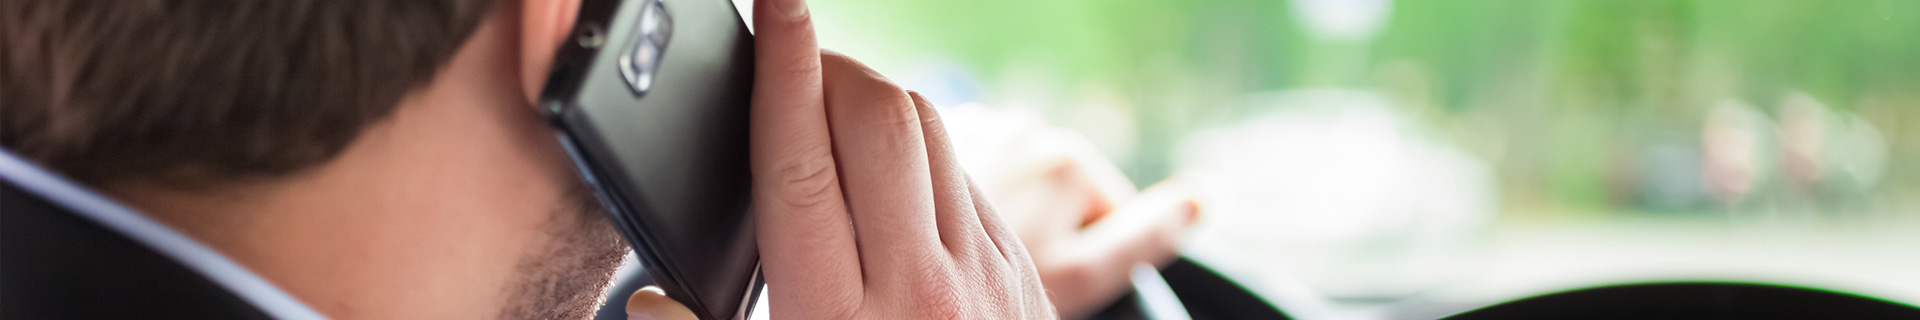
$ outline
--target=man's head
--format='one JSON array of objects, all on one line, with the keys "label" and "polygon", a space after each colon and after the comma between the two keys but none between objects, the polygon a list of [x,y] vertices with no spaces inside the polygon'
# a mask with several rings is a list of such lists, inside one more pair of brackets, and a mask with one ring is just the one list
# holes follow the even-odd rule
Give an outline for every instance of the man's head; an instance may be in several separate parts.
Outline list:
[{"label": "man's head", "polygon": [[577,7],[577,0],[138,0],[132,1],[12,0],[0,2],[0,145],[101,190],[213,246],[330,316],[349,318],[470,318],[504,312],[513,317],[584,317],[624,250],[529,103]]}]

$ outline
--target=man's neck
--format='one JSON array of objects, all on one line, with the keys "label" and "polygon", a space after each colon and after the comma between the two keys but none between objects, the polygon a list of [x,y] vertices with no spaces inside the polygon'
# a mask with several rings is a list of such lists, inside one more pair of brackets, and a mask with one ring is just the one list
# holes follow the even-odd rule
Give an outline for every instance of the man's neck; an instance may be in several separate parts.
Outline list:
[{"label": "man's neck", "polygon": [[515,64],[517,44],[510,19],[497,14],[482,25],[430,85],[412,92],[388,118],[365,129],[345,150],[325,164],[285,177],[236,185],[186,190],[151,184],[118,184],[104,188],[108,193],[232,257],[326,314],[341,318],[488,318],[502,304],[518,259],[547,245],[530,239],[538,239],[560,194],[574,183],[563,179],[566,162],[547,129],[523,102]]}]

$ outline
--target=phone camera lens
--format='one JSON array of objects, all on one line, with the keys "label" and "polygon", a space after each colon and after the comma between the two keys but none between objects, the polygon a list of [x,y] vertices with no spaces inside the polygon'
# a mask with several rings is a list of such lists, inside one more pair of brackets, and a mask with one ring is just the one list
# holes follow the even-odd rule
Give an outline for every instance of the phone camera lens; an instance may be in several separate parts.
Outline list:
[{"label": "phone camera lens", "polygon": [[667,43],[671,37],[672,21],[663,3],[657,0],[646,0],[636,26],[633,44],[621,57],[619,61],[621,72],[627,83],[636,95],[644,95],[650,88],[664,54]]}]

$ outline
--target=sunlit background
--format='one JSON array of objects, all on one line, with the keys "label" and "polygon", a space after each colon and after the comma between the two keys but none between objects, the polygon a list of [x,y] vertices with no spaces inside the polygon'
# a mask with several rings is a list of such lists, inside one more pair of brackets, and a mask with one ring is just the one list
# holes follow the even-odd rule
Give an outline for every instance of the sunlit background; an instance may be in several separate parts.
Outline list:
[{"label": "sunlit background", "polygon": [[1610,283],[1697,279],[1769,282],[1836,289],[1910,303],[1920,302],[1920,188],[1920,169],[1902,164],[1920,162],[1920,1],[1898,0],[1562,0],[1162,0],[812,0],[821,46],[853,55],[940,105],[1021,111],[1085,135],[1141,186],[1179,175],[1212,190],[1205,218],[1184,249],[1304,318],[1422,318],[1529,295]]}]

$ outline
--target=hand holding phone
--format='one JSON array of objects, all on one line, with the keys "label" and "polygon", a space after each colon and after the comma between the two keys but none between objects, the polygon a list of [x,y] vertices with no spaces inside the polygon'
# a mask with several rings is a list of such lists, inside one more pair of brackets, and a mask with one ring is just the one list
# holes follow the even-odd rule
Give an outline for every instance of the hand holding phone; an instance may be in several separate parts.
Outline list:
[{"label": "hand holding phone", "polygon": [[779,318],[822,319],[1051,319],[1057,317],[1024,246],[980,194],[959,165],[936,110],[919,95],[906,92],[872,70],[845,55],[818,50],[806,6],[801,0],[760,0],[755,3],[756,62],[751,135],[755,207],[771,311]]},{"label": "hand holding phone", "polygon": [[812,319],[1051,318],[1056,316],[1024,247],[961,171],[933,107],[847,56],[818,51],[804,3],[797,0],[757,1],[756,37],[749,36],[725,0],[627,0],[583,3],[570,45],[563,46],[540,100],[565,145],[607,209],[610,219],[634,247],[666,298],[681,302],[699,319],[740,319],[752,308],[761,273],[768,282],[771,310],[782,316]]}]

